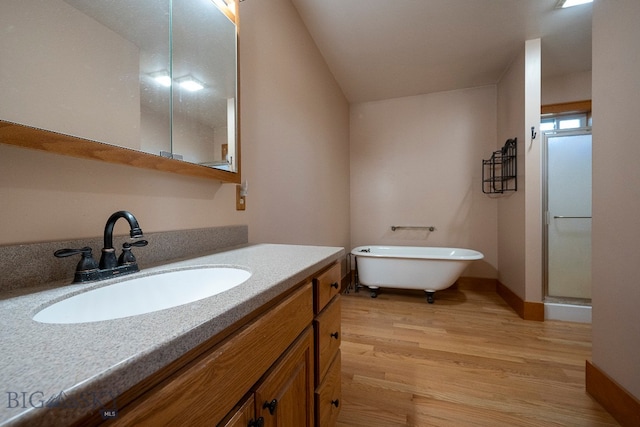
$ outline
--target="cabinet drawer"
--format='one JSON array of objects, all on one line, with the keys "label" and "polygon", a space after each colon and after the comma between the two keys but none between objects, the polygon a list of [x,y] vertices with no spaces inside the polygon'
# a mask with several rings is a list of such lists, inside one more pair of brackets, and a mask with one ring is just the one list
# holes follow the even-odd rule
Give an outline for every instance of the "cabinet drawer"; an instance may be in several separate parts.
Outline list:
[{"label": "cabinet drawer", "polygon": [[314,289],[314,308],[315,314],[318,314],[335,295],[339,293],[340,289],[341,275],[341,267],[339,263],[337,263],[323,273],[317,276],[313,279]]},{"label": "cabinet drawer", "polygon": [[314,320],[314,327],[316,343],[316,384],[319,384],[329,368],[330,364],[340,347],[342,335],[341,330],[341,298],[338,294],[334,299]]},{"label": "cabinet drawer", "polygon": [[339,350],[331,364],[326,376],[323,381],[316,389],[315,394],[316,416],[316,426],[327,427],[334,426],[340,411],[341,403],[341,355]]}]

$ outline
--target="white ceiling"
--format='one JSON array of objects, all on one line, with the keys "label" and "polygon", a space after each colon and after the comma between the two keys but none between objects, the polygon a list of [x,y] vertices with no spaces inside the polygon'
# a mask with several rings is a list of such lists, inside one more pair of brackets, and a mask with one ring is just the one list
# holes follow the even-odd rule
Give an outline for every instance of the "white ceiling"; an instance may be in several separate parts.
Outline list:
[{"label": "white ceiling", "polygon": [[561,10],[555,9],[557,0],[292,0],[348,100],[355,103],[493,84],[497,83],[511,62],[524,48],[525,40],[542,38],[542,75],[546,77],[591,70],[591,24],[592,8],[590,4]]}]

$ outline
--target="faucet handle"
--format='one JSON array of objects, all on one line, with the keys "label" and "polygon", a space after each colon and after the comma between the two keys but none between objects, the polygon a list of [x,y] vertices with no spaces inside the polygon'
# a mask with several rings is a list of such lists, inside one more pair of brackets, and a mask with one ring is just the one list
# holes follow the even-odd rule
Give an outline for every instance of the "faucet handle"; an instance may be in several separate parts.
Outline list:
[{"label": "faucet handle", "polygon": [[76,249],[71,249],[67,248],[54,251],[54,256],[60,258],[71,256],[77,254],[83,254],[83,255],[87,253],[91,256],[92,249],[89,247],[82,247],[84,248]]},{"label": "faucet handle", "polygon": [[79,249],[69,249],[67,248],[58,250],[54,252],[54,256],[60,258],[66,257],[78,254],[83,255],[77,267],[77,271],[85,271],[99,268],[96,262],[92,256],[92,249],[89,247],[84,247]]},{"label": "faucet handle", "polygon": [[[93,273],[98,271],[98,264],[92,256],[92,249],[89,247],[85,247],[78,249],[69,249],[67,248],[58,250],[54,252],[54,256],[60,258],[68,257],[73,255],[80,254],[82,255],[81,259],[77,265],[76,270],[76,277],[74,281],[75,282],[90,280],[93,278],[92,272]],[[91,273],[87,277],[87,273]]]},{"label": "faucet handle", "polygon": [[126,242],[123,244],[123,248],[138,247],[143,247],[149,244],[147,240],[138,240],[131,243]]},{"label": "faucet handle", "polygon": [[147,245],[149,241],[143,240],[139,240],[131,243],[125,242],[123,246],[122,252],[118,260],[118,265],[132,264],[136,263],[136,259],[131,251],[131,247],[142,247]]}]

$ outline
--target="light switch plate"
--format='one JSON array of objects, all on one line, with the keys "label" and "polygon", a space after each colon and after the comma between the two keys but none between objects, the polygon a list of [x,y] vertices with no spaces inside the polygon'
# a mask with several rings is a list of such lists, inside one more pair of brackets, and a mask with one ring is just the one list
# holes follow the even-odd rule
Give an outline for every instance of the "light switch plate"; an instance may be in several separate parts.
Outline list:
[{"label": "light switch plate", "polygon": [[246,197],[241,195],[242,186],[240,185],[236,185],[236,210],[245,210],[246,206]]}]

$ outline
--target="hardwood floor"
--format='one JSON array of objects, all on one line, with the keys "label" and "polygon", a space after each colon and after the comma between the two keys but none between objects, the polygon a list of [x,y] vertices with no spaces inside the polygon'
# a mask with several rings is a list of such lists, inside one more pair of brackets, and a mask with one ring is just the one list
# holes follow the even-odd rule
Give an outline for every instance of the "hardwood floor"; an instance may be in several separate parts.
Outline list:
[{"label": "hardwood floor", "polygon": [[591,356],[591,325],[556,321],[537,322],[521,320],[495,292],[450,289],[436,293],[435,305],[427,304],[423,291],[383,290],[376,299],[369,298],[369,292],[364,289],[357,293],[352,292],[342,297],[342,406],[337,426],[379,426],[617,426],[616,420],[585,392],[585,361]]}]

